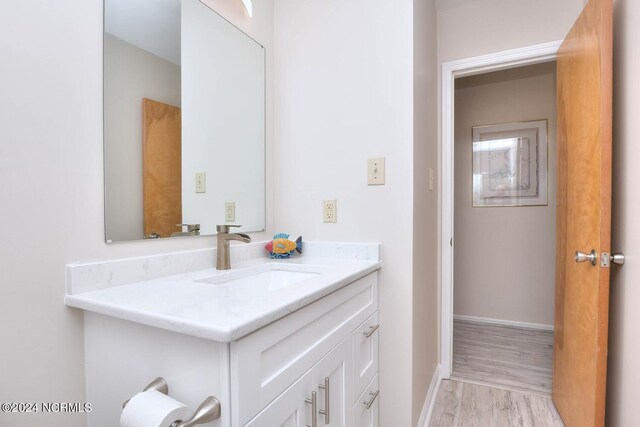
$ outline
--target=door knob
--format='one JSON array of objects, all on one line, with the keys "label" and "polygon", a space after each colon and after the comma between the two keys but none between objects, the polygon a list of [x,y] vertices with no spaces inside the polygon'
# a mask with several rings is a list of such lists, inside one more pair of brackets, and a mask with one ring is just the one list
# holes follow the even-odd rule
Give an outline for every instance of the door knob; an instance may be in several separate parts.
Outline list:
[{"label": "door knob", "polygon": [[607,254],[609,253],[603,253],[602,256],[602,261],[601,266],[605,267],[609,267],[611,263],[612,264],[620,265],[620,266],[624,265],[625,261],[625,255],[621,253]]},{"label": "door knob", "polygon": [[625,261],[625,255],[621,253],[614,253],[616,254],[611,254],[610,259],[612,263],[619,265],[624,265]]},{"label": "door knob", "polygon": [[594,248],[592,251],[588,254],[578,251],[576,251],[575,255],[575,259],[576,263],[580,263],[588,261],[594,266],[597,264],[597,254]]}]

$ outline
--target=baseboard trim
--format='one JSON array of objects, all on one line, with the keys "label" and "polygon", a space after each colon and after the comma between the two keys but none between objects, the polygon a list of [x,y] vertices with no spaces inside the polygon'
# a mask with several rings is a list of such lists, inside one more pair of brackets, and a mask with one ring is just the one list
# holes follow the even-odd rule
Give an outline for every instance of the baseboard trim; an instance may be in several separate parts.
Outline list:
[{"label": "baseboard trim", "polygon": [[452,375],[450,380],[459,382],[472,384],[491,388],[504,390],[519,393],[527,394],[547,398],[552,398],[551,393],[545,393],[537,391],[521,388],[505,386],[506,385],[492,383],[488,381],[484,381],[466,378],[455,375]]},{"label": "baseboard trim", "polygon": [[418,427],[427,427],[430,421],[433,410],[438,392],[439,386],[442,380],[441,375],[441,371],[439,363],[435,368],[430,384],[421,413],[417,426]]},{"label": "baseboard trim", "polygon": [[484,324],[497,325],[508,326],[518,328],[534,330],[549,331],[554,331],[554,326],[552,325],[533,323],[513,321],[497,319],[478,317],[462,315],[453,315],[454,320],[458,320],[467,322]]}]

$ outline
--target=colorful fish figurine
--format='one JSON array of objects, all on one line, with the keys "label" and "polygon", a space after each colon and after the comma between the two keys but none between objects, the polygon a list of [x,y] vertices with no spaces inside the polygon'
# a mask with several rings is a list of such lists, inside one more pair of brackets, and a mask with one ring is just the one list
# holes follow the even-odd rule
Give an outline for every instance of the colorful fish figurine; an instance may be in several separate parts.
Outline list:
[{"label": "colorful fish figurine", "polygon": [[288,258],[296,251],[301,254],[302,252],[302,236],[298,237],[295,242],[290,240],[289,239],[289,234],[281,233],[275,234],[273,240],[265,245],[265,249],[268,251],[271,258],[280,259]]}]

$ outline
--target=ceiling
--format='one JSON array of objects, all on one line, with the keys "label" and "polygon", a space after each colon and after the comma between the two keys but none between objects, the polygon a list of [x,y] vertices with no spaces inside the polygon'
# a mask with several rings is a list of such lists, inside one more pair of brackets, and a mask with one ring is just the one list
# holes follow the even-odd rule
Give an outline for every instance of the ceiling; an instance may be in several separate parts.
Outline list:
[{"label": "ceiling", "polygon": [[180,31],[181,7],[180,0],[105,0],[105,31],[114,36],[180,66]]}]

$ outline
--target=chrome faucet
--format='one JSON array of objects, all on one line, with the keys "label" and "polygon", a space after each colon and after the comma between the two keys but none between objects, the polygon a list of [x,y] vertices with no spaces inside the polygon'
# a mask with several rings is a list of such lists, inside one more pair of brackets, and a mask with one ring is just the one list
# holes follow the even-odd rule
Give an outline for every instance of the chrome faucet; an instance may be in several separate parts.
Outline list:
[{"label": "chrome faucet", "polygon": [[217,233],[217,249],[216,270],[227,270],[231,268],[230,263],[230,248],[229,241],[234,240],[241,241],[245,243],[251,242],[251,238],[247,234],[241,233],[229,233],[229,227],[241,227],[241,225],[216,225]]},{"label": "chrome faucet", "polygon": [[171,233],[171,237],[184,236],[199,236],[200,234],[200,224],[176,224],[177,227],[181,227],[183,231],[177,232]]}]

